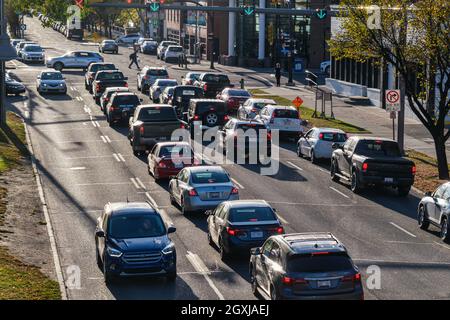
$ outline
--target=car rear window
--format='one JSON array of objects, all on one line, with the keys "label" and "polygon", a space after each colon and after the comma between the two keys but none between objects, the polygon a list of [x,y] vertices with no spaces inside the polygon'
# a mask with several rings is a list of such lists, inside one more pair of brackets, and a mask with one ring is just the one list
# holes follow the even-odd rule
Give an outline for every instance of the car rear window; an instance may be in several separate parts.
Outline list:
[{"label": "car rear window", "polygon": [[152,107],[150,108],[146,108],[142,109],[139,113],[138,120],[149,121],[173,121],[177,120],[176,114],[174,109],[171,107]]},{"label": "car rear window", "polygon": [[181,47],[171,47],[167,49],[170,51],[173,52],[180,52],[184,49]]},{"label": "car rear window", "polygon": [[115,70],[116,68],[114,64],[95,64],[91,66],[90,71],[93,72],[97,72],[101,70]]},{"label": "car rear window", "polygon": [[160,216],[156,214],[134,215],[136,214],[125,215],[127,214],[120,214],[122,215],[112,217],[109,226],[109,233],[110,237],[118,239],[146,238],[151,237],[159,237],[166,234],[166,230],[163,222]]},{"label": "car rear window", "polygon": [[218,75],[208,74],[203,77],[203,81],[205,81],[215,83],[229,83],[229,79],[228,76],[224,75]]},{"label": "car rear window", "polygon": [[177,84],[178,83],[174,80],[168,80],[164,81],[158,81],[157,85],[160,86],[164,87],[171,86],[176,86]]},{"label": "car rear window", "polygon": [[271,208],[267,207],[255,207],[251,208],[234,208],[230,210],[229,215],[229,222],[252,222],[271,221],[276,220],[275,214]]},{"label": "car rear window", "polygon": [[274,112],[275,117],[278,118],[285,118],[298,119],[299,117],[298,111],[297,110],[287,109],[276,109]]},{"label": "car rear window", "polygon": [[322,140],[326,141],[335,142],[344,142],[348,139],[347,138],[346,134],[342,133],[328,132],[323,132],[322,135]]},{"label": "car rear window", "polygon": [[134,95],[119,95],[121,96],[116,96],[113,101],[113,104],[119,106],[131,105],[136,106],[140,104],[140,102],[138,96]]},{"label": "car rear window", "polygon": [[261,124],[256,124],[251,123],[247,124],[238,124],[236,127],[236,129],[242,129],[240,130],[246,131],[250,129],[253,129],[257,131],[264,129],[266,129],[266,127],[265,126]]},{"label": "car rear window", "polygon": [[287,268],[288,272],[297,272],[314,273],[340,271],[349,270],[353,269],[353,265],[350,258],[345,254],[339,253],[334,254],[306,255],[297,255],[289,259],[287,263]]},{"label": "car rear window", "polygon": [[184,145],[173,145],[169,146],[165,146],[161,147],[159,154],[160,157],[171,157],[169,158],[176,157],[192,157],[194,154],[190,146]]},{"label": "car rear window", "polygon": [[120,80],[124,79],[124,76],[122,72],[100,72],[102,73],[98,73],[96,79],[99,80]]},{"label": "car rear window", "polygon": [[399,157],[401,156],[399,148],[397,143],[392,141],[372,140],[363,140],[359,141],[355,150],[355,153],[360,154],[366,156],[374,157],[378,156],[385,157],[383,156],[392,157]]},{"label": "car rear window", "polygon": [[157,46],[157,42],[155,41],[145,41],[144,44],[144,46]]},{"label": "car rear window", "polygon": [[168,76],[168,72],[166,70],[162,69],[151,69],[147,71],[147,75],[152,76]]},{"label": "car rear window", "polygon": [[225,111],[226,108],[224,103],[216,102],[218,103],[198,103],[197,106],[197,111],[201,113],[208,111],[222,112],[226,112]]},{"label": "car rear window", "polygon": [[63,78],[62,74],[58,72],[43,72],[41,75],[41,80],[62,80]]},{"label": "car rear window", "polygon": [[223,172],[217,171],[210,171],[206,172],[193,172],[192,175],[192,182],[196,184],[218,183],[225,183],[230,181],[230,180],[227,174]]}]

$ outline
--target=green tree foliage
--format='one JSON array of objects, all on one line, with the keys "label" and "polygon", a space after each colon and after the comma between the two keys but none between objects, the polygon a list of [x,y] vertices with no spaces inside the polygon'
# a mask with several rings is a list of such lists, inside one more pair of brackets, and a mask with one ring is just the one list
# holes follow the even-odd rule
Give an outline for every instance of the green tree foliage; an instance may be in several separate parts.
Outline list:
[{"label": "green tree foliage", "polygon": [[[450,130],[445,129],[445,117],[449,111],[450,67],[450,2],[446,0],[419,0],[415,1],[401,0],[342,0],[341,4],[341,28],[337,35],[329,41],[331,55],[338,59],[343,58],[349,58],[361,61],[376,57],[383,61],[391,63],[406,81],[406,98],[412,111],[428,130],[433,137],[438,161],[439,177],[443,179],[449,179],[449,174],[445,149],[445,143],[450,136]],[[373,13],[367,10],[372,4],[380,7],[380,24],[377,28],[369,27],[368,22]],[[413,79],[412,75],[416,75],[420,85],[419,91]]]}]

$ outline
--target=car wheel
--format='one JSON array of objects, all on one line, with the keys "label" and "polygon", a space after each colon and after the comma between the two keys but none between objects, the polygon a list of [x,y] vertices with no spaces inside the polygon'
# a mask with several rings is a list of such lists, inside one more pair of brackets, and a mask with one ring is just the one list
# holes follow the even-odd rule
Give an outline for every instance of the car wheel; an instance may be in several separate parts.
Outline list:
[{"label": "car wheel", "polygon": [[405,187],[400,187],[396,188],[399,190],[397,190],[398,192],[398,196],[403,197],[409,196],[407,195],[409,194],[411,187],[409,186]]},{"label": "car wheel", "polygon": [[317,157],[316,159],[314,149],[311,149],[310,158],[311,163],[316,164],[317,164]]},{"label": "car wheel", "polygon": [[450,234],[449,230],[450,226],[448,222],[448,218],[446,217],[445,216],[442,220],[441,225],[440,237],[442,241],[447,242],[449,242],[450,238]]},{"label": "car wheel", "polygon": [[184,203],[184,199],[182,197],[180,201],[181,213],[183,215],[189,215],[190,213],[190,211],[186,210]]},{"label": "car wheel", "polygon": [[255,273],[253,266],[252,268],[251,266],[250,279],[252,293],[256,296],[258,296],[258,284]]},{"label": "car wheel", "polygon": [[426,215],[425,209],[423,205],[421,205],[419,209],[418,216],[418,222],[420,229],[425,230],[427,230],[429,226],[429,221]]},{"label": "car wheel", "polygon": [[215,113],[208,113],[205,117],[206,124],[210,127],[212,127],[216,125],[218,121],[218,115]]},{"label": "car wheel", "polygon": [[337,165],[335,160],[332,160],[331,163],[330,169],[330,173],[332,181],[337,182],[339,181],[339,176],[337,174]]},{"label": "car wheel", "polygon": [[172,191],[171,189],[169,192],[169,196],[171,205],[173,205],[175,207],[179,206],[178,205],[173,196]]},{"label": "car wheel", "polygon": [[362,191],[361,190],[360,182],[358,181],[358,177],[356,169],[354,169],[352,170],[351,183],[351,191],[357,194]]},{"label": "car wheel", "polygon": [[60,62],[56,62],[53,66],[54,69],[58,71],[62,71],[64,66],[63,63]]}]

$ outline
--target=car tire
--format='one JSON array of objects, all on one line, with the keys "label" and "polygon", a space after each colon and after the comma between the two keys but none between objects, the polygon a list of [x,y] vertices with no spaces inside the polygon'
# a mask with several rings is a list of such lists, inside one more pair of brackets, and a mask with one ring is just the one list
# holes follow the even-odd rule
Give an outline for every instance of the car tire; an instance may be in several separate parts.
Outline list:
[{"label": "car tire", "polygon": [[250,280],[251,288],[253,295],[254,295],[259,298],[258,285],[259,287],[257,279],[254,273],[254,268],[252,265],[250,272]]},{"label": "car tire", "polygon": [[408,187],[400,187],[396,188],[399,190],[397,190],[399,198],[400,197],[404,197],[408,196],[409,192],[410,192],[411,186],[406,186]]},{"label": "car tire", "polygon": [[191,212],[185,209],[184,203],[184,199],[182,198],[181,197],[180,204],[181,214],[185,216],[190,214]]},{"label": "car tire", "polygon": [[174,198],[172,194],[172,192],[170,189],[169,194],[170,202],[172,206],[177,207],[178,207],[178,205]]},{"label": "car tire", "polygon": [[418,219],[419,228],[423,230],[427,230],[429,226],[429,221],[427,217],[426,211],[423,205],[419,206]]},{"label": "car tire", "polygon": [[207,236],[208,244],[213,247],[214,247],[215,243],[214,245],[214,241],[213,241],[210,233],[208,229]]},{"label": "car tire", "polygon": [[358,179],[358,175],[356,169],[354,169],[352,170],[351,181],[351,191],[356,194],[360,193],[362,189],[362,188]]},{"label": "car tire", "polygon": [[222,261],[228,261],[229,257],[229,253],[227,252],[226,251],[225,247],[223,245],[221,237],[219,240],[219,250],[220,256]]},{"label": "car tire", "polygon": [[303,158],[303,153],[302,155],[300,144],[298,144],[297,147],[297,155],[299,158]]},{"label": "car tire", "polygon": [[337,164],[335,160],[332,160],[331,163],[330,169],[330,173],[332,181],[337,182],[340,180],[338,174],[337,176],[338,171]]},{"label": "car tire", "polygon": [[440,237],[442,241],[448,243],[450,239],[450,225],[448,222],[448,218],[446,217],[445,216],[442,220],[441,224]]},{"label": "car tire", "polygon": [[315,155],[314,149],[311,149],[310,155],[310,159],[311,163],[316,164],[317,164],[317,159]]},{"label": "car tire", "polygon": [[59,62],[56,62],[53,66],[54,69],[58,71],[62,71],[64,67],[63,63]]}]

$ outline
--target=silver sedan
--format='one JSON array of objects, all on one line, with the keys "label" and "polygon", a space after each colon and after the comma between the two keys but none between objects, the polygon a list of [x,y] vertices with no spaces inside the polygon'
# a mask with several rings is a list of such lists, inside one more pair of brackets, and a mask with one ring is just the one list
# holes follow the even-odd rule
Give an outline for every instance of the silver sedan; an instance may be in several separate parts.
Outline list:
[{"label": "silver sedan", "polygon": [[37,76],[36,85],[38,93],[42,94],[43,93],[50,93],[50,92],[67,94],[67,86],[64,78],[60,71],[48,70],[50,71],[43,71]]},{"label": "silver sedan", "polygon": [[178,205],[184,215],[197,211],[204,211],[213,209],[218,205],[224,201],[239,200],[239,191],[234,185],[227,171],[219,166],[199,166],[195,167],[191,167],[181,170],[177,176],[170,180],[169,185],[170,200],[173,205]]}]

